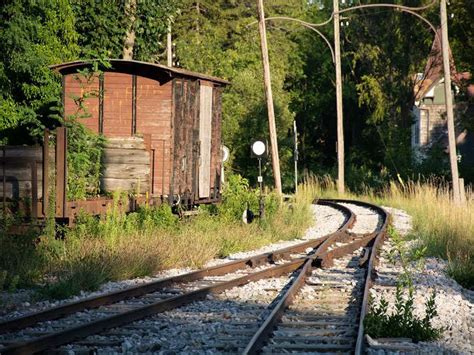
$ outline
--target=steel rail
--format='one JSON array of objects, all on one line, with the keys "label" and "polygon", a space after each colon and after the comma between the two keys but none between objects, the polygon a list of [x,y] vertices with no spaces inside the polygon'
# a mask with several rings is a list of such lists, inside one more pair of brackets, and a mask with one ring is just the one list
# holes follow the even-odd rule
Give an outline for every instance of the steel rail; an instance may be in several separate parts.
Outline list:
[{"label": "steel rail", "polygon": [[245,285],[250,282],[259,280],[263,278],[275,277],[292,272],[305,263],[306,258],[300,258],[284,264],[275,266],[264,270],[255,272],[226,282],[219,283],[153,303],[142,307],[115,315],[103,318],[99,320],[36,338],[32,340],[21,342],[0,349],[2,354],[30,354],[46,350],[69,343],[84,337],[95,334],[105,330],[123,325],[152,315],[158,313],[166,311],[188,304],[192,302],[205,299],[208,294],[221,292],[233,287]]},{"label": "steel rail", "polygon": [[366,277],[364,289],[364,293],[359,321],[359,325],[355,350],[355,354],[360,354],[363,343],[363,337],[364,333],[363,322],[367,312],[369,291],[373,275],[373,268],[377,251],[381,244],[386,233],[389,219],[389,214],[383,209],[375,205],[360,201],[342,200],[318,200],[319,204],[327,202],[334,203],[349,203],[373,209],[382,216],[382,224],[372,233],[368,233],[346,245],[329,251],[327,249],[331,243],[327,239],[312,256],[308,258],[302,268],[297,271],[298,275],[283,295],[272,311],[259,328],[245,348],[242,354],[257,354],[264,345],[270,336],[275,326],[280,320],[283,314],[303,286],[315,263],[319,266],[329,266],[333,258],[337,258],[352,252],[363,246],[367,246],[370,242],[374,241],[371,249],[371,253],[366,273]]},{"label": "steel rail", "polygon": [[274,327],[281,317],[284,311],[292,302],[294,298],[305,282],[307,274],[311,271],[313,260],[322,253],[328,249],[330,245],[336,241],[336,237],[333,238],[329,238],[323,243],[321,245],[314,254],[306,260],[302,268],[298,271],[298,275],[293,283],[280,300],[252,338],[242,354],[255,354],[262,346],[271,333]]},{"label": "steel rail", "polygon": [[357,338],[355,350],[355,354],[361,354],[364,343],[364,323],[365,317],[368,311],[370,294],[369,293],[371,287],[375,278],[375,273],[374,273],[376,262],[377,255],[386,236],[388,223],[389,223],[389,217],[387,217],[384,222],[382,229],[375,239],[371,249],[371,253],[368,264],[365,284],[361,310],[359,321],[359,325]]},{"label": "steel rail", "polygon": [[[295,271],[307,262],[308,257],[302,257],[284,264],[271,267],[267,269],[249,274],[232,280],[219,283],[163,300],[129,311],[103,318],[99,320],[63,330],[55,333],[50,334],[8,346],[0,350],[4,354],[26,354],[38,352],[69,343],[81,338],[98,333],[105,330],[127,324],[154,314],[176,308],[195,301],[205,299],[206,295],[213,293],[218,293],[230,288],[243,285],[264,278],[275,277]],[[341,239],[341,231],[329,234],[317,247],[317,251],[325,251],[335,241]],[[353,222],[353,218],[348,218],[344,225],[344,227]]]},{"label": "steel rail", "polygon": [[127,299],[140,296],[157,291],[172,284],[195,281],[207,276],[220,276],[244,268],[248,266],[253,267],[267,263],[271,263],[287,257],[293,253],[301,252],[309,248],[316,248],[328,238],[335,234],[341,237],[354,224],[356,216],[350,210],[330,201],[316,202],[321,205],[326,205],[334,208],[342,212],[346,217],[344,224],[335,232],[327,236],[297,244],[289,247],[239,260],[232,261],[227,263],[164,279],[118,291],[108,293],[104,295],[96,296],[48,309],[9,320],[0,323],[0,334],[11,331],[20,329],[31,326],[37,323],[56,319],[87,309],[91,309],[110,304]]},{"label": "steel rail", "polygon": [[[177,296],[168,298],[140,308],[101,319],[93,322],[67,329],[1,348],[0,352],[7,354],[18,354],[42,351],[71,342],[78,339],[149,316],[156,313],[166,311],[203,298],[208,294],[221,292],[229,288],[241,285],[264,278],[279,276],[285,273],[293,272],[306,262],[306,256],[287,263],[256,272],[228,281],[209,286]],[[62,316],[65,312],[69,314],[85,309],[84,305],[97,307],[102,304],[108,304],[121,299],[155,291],[165,286],[181,282],[197,280],[205,276],[221,275],[244,268],[248,265],[259,265],[264,260],[271,262],[279,258],[287,256],[292,253],[305,250],[309,247],[319,250],[326,250],[330,240],[340,240],[345,234],[347,230],[355,222],[355,216],[351,211],[329,201],[319,203],[323,205],[329,205],[345,213],[347,217],[343,225],[335,232],[321,238],[298,244],[294,246],[263,254],[250,258],[236,261],[191,273],[170,278],[153,283],[114,293],[86,300],[44,311],[39,317],[37,314],[12,321],[9,325],[18,327],[19,322],[23,324],[30,323],[34,324],[42,317],[53,319],[59,318],[58,309]]]}]

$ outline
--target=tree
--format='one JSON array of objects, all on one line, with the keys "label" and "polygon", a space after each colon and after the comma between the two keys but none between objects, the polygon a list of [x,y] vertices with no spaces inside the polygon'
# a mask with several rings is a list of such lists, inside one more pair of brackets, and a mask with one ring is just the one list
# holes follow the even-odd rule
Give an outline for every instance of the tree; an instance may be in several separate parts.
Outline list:
[{"label": "tree", "polygon": [[[268,137],[268,127],[265,109],[264,92],[258,32],[257,24],[248,26],[257,19],[256,5],[255,1],[204,0],[198,1],[185,0],[180,15],[175,21],[173,33],[176,43],[177,61],[185,68],[222,77],[230,80],[231,84],[224,94],[223,103],[223,140],[231,149],[233,157],[233,169],[248,177],[256,178],[255,162],[249,160],[251,139]],[[291,126],[295,115],[289,108],[293,93],[289,89],[290,83],[301,74],[302,63],[298,51],[298,47],[294,37],[298,35],[279,25],[267,24],[270,62],[272,74],[272,85],[274,93],[275,109],[282,171],[290,172],[282,176],[283,185],[291,186],[293,177],[289,166],[292,155],[291,140],[286,135]],[[294,0],[290,1],[274,0],[265,2],[266,16],[279,15],[299,16],[305,10],[305,1]],[[270,166],[267,161],[265,176],[271,182]]]},{"label": "tree", "polygon": [[52,127],[58,124],[58,110],[61,94],[61,84],[59,79],[47,66],[76,58],[79,49],[77,45],[77,34],[74,27],[74,17],[71,6],[64,0],[40,0],[33,2],[25,0],[10,0],[5,3],[0,10],[0,66],[0,118],[1,142],[10,144],[29,143],[41,137],[44,127]]},{"label": "tree", "polygon": [[96,1],[92,0],[70,0],[76,16],[76,28],[80,35],[79,44],[81,48],[80,58],[119,58],[124,56],[124,49],[127,49],[126,53],[127,59],[133,59],[156,62],[161,61],[165,58],[164,52],[165,48],[164,41],[167,31],[169,19],[175,15],[178,9],[179,1],[168,0],[152,1],[143,1],[129,0],[125,1],[113,0]]}]

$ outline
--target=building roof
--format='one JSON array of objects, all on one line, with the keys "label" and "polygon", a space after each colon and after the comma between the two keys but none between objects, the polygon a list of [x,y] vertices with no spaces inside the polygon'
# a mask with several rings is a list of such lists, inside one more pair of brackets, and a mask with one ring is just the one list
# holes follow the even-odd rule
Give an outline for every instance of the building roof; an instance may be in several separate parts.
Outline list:
[{"label": "building roof", "polygon": [[[443,62],[441,43],[441,30],[438,29],[433,41],[432,47],[421,79],[418,79],[415,83],[414,91],[415,93],[415,100],[419,101],[425,97],[444,77]],[[471,79],[471,74],[468,72],[457,72],[451,50],[449,49],[450,64],[451,72],[451,80],[458,88],[462,88],[462,90],[466,90],[466,94],[470,97],[474,97],[474,85],[470,84],[466,85],[467,81]]]},{"label": "building roof", "polygon": [[[433,41],[432,47],[424,70],[422,78],[415,83],[415,97],[416,101],[419,101],[444,77],[443,60],[441,42],[441,29],[438,29]],[[457,82],[456,71],[452,54],[450,47],[449,52],[450,62],[452,81],[456,83]]]},{"label": "building roof", "polygon": [[[163,72],[168,74],[172,77],[186,77],[205,80],[224,85],[230,84],[229,81],[216,77],[179,68],[166,66],[161,64],[132,60],[113,59],[106,60],[112,65],[112,69],[107,69],[104,71],[115,71],[122,72],[120,71],[133,72],[139,74],[143,72],[157,71],[163,73]],[[50,66],[51,69],[59,72],[62,74],[66,74],[90,66],[94,60],[82,60],[80,61],[74,61]]]}]

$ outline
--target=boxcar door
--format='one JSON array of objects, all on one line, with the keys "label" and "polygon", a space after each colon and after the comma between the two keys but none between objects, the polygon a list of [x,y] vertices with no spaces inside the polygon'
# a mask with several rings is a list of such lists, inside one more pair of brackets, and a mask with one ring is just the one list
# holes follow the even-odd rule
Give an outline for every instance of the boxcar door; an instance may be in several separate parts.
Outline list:
[{"label": "boxcar door", "polygon": [[199,179],[199,198],[210,198],[211,170],[211,149],[212,127],[212,113],[213,91],[213,87],[201,82],[200,89],[200,99],[199,122],[200,159],[199,174],[198,181]]},{"label": "boxcar door", "polygon": [[195,163],[198,159],[198,138],[199,140],[198,131],[199,128],[198,123],[198,99],[199,91],[197,81],[181,80],[175,78],[173,86],[174,96],[173,100],[174,104],[174,160],[173,177],[171,189],[174,195],[179,194],[181,199],[194,199],[197,192],[195,181],[197,167]]}]

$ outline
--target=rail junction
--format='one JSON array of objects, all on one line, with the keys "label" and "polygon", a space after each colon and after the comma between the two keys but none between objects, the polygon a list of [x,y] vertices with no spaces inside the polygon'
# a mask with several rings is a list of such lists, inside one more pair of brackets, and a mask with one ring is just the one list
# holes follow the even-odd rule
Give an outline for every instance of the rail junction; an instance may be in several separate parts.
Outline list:
[{"label": "rail junction", "polygon": [[[360,201],[342,200],[316,200],[316,204],[329,206],[344,214],[344,221],[336,231],[320,238],[305,241],[293,246],[262,254],[229,262],[111,293],[86,299],[4,321],[0,325],[0,354],[21,354],[41,352],[54,353],[67,353],[67,349],[80,353],[120,352],[120,335],[133,330],[147,332],[146,319],[210,299],[214,296],[251,283],[273,278],[283,279],[283,287],[274,292],[274,297],[263,312],[248,304],[240,306],[248,315],[242,315],[242,322],[234,324],[231,331],[208,351],[249,354],[264,353],[362,353],[364,346],[364,330],[363,323],[368,307],[369,290],[373,280],[377,253],[387,232],[389,214],[380,207]],[[376,214],[378,221],[373,231],[366,233],[356,232],[358,210]]]}]

